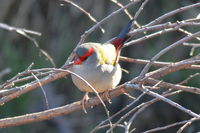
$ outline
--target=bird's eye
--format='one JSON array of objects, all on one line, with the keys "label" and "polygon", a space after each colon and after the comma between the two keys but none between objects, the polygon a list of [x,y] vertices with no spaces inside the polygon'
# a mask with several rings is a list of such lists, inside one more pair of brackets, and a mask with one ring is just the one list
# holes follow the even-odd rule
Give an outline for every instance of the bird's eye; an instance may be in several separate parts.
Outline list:
[{"label": "bird's eye", "polygon": [[88,55],[87,58],[86,56],[84,60],[87,60],[88,59]]},{"label": "bird's eye", "polygon": [[88,59],[88,56],[82,57],[84,56],[80,56],[79,59],[79,60],[83,62],[84,61]]}]

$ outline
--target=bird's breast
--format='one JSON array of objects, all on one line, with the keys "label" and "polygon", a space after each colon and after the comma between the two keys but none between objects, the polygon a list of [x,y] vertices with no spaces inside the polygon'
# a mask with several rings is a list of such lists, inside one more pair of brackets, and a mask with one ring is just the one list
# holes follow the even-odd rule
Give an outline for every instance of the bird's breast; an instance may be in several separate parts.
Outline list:
[{"label": "bird's breast", "polygon": [[[113,88],[120,82],[121,76],[121,68],[119,64],[116,65],[116,66],[105,64],[100,65],[96,66],[92,65],[88,65],[82,64],[84,65],[75,65],[72,67],[72,71],[80,76],[86,81],[98,92],[103,92]],[[72,74],[72,79],[75,85],[81,90],[87,92],[93,92],[93,90],[83,81],[77,77],[73,75]]]}]

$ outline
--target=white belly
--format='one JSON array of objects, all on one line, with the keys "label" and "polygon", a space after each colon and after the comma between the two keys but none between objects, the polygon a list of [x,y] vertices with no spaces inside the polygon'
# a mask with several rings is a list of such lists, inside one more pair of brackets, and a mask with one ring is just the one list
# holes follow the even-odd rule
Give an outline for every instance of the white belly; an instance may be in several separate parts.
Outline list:
[{"label": "white belly", "polygon": [[[121,77],[122,72],[121,69],[120,65],[118,64],[115,66],[110,65],[106,64],[102,64],[104,65],[100,65],[97,67],[85,67],[81,65],[75,65],[72,67],[72,71],[80,76],[84,79],[98,92],[104,92],[115,87],[119,84]],[[82,91],[87,92],[93,92],[93,90],[83,81],[77,77],[73,75],[72,76],[72,80],[75,85]]]}]

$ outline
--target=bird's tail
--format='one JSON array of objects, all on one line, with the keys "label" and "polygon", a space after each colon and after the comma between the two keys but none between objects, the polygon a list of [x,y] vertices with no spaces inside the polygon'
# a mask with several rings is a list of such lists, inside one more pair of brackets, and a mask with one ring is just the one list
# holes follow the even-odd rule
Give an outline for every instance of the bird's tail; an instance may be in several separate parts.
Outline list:
[{"label": "bird's tail", "polygon": [[129,36],[127,35],[131,29],[132,24],[133,20],[130,20],[128,24],[122,29],[118,36],[116,36],[116,38],[110,43],[113,44],[115,46],[116,50],[116,57],[114,63],[115,66],[118,62],[121,49],[124,43],[128,38],[129,40]]},{"label": "bird's tail", "polygon": [[129,36],[127,35],[131,29],[132,24],[133,20],[130,20],[129,22],[121,31],[111,43],[114,45],[117,51],[120,50],[120,49],[123,45],[126,40],[129,39]]}]

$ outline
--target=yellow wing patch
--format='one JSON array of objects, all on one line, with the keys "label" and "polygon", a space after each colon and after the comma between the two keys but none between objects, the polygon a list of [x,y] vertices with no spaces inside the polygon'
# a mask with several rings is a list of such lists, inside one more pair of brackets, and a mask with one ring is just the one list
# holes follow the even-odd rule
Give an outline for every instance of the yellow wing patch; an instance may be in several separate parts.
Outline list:
[{"label": "yellow wing patch", "polygon": [[105,64],[107,60],[106,56],[102,48],[100,47],[98,47],[99,52],[101,57],[99,58],[101,58],[99,62],[101,64]]},{"label": "yellow wing patch", "polygon": [[115,48],[112,44],[103,44],[105,45],[101,45],[103,46],[98,48],[99,50],[100,55],[101,57],[100,64],[103,64],[116,65],[117,59]]}]

